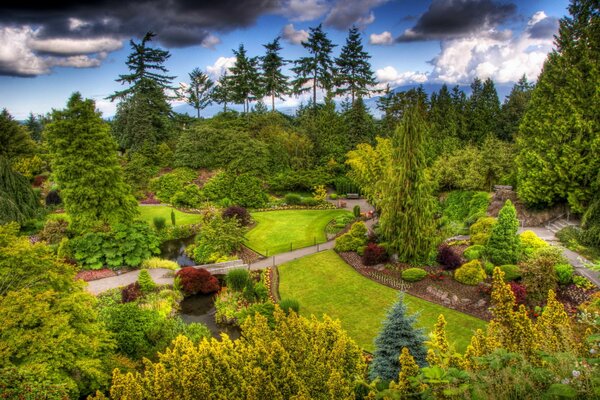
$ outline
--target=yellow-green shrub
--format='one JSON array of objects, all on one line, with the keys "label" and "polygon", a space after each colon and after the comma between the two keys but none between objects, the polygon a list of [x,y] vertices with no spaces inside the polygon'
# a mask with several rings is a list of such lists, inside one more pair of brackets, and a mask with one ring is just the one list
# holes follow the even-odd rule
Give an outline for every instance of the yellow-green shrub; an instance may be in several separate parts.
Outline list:
[{"label": "yellow-green shrub", "polygon": [[144,260],[141,265],[141,269],[150,269],[161,268],[175,270],[179,269],[179,265],[175,262],[170,260],[164,259],[157,257],[151,257],[151,258]]},{"label": "yellow-green shrub", "polygon": [[470,231],[471,240],[472,244],[477,245],[486,245],[491,235],[492,229],[496,223],[496,219],[492,217],[482,217],[477,220],[470,228],[469,233]]},{"label": "yellow-green shrub", "polygon": [[486,277],[486,274],[483,268],[482,263],[478,260],[473,260],[464,264],[460,267],[454,272],[454,279],[461,283],[468,285],[476,285],[483,281]]}]

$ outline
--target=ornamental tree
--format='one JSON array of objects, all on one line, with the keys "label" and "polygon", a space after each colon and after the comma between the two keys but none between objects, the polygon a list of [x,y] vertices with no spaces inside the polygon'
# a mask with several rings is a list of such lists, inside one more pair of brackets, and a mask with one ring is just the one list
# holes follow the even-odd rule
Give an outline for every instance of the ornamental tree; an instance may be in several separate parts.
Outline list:
[{"label": "ornamental tree", "polygon": [[491,235],[486,245],[486,254],[495,265],[499,265],[516,264],[519,258],[520,246],[520,239],[517,234],[519,226],[519,222],[515,208],[511,201],[507,200],[498,215],[497,223],[493,225]]}]

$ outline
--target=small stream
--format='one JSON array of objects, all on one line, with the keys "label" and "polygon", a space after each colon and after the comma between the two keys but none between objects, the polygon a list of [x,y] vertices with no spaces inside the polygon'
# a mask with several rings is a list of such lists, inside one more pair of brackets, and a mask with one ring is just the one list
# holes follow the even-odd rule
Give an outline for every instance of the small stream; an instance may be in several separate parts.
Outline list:
[{"label": "small stream", "polygon": [[220,333],[225,333],[233,340],[239,338],[241,333],[240,328],[236,326],[217,324],[214,316],[216,311],[214,304],[215,294],[205,295],[198,294],[193,296],[186,297],[180,304],[181,308],[181,313],[180,315],[184,322],[189,323],[195,322],[203,324],[207,326],[215,338],[220,338]]},{"label": "small stream", "polygon": [[161,253],[161,258],[168,259],[177,262],[181,267],[188,266],[192,266],[197,264],[194,261],[186,255],[185,250],[186,247],[194,242],[195,235],[186,238],[169,240],[162,243],[160,247]]}]

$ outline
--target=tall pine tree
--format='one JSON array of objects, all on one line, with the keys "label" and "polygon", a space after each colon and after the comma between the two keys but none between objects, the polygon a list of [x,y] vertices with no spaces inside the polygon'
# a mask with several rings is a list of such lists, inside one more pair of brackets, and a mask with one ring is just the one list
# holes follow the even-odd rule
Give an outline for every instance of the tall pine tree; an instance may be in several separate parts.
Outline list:
[{"label": "tall pine tree", "polygon": [[469,130],[470,140],[475,143],[481,143],[487,135],[497,135],[498,123],[500,115],[500,104],[494,82],[489,78],[482,83],[479,78],[475,78],[471,86],[472,92],[468,102]]},{"label": "tall pine tree", "polygon": [[352,105],[354,105],[355,97],[361,98],[370,93],[370,89],[376,82],[369,62],[370,56],[363,48],[362,41],[358,28],[354,26],[349,31],[345,46],[342,47],[340,56],[334,60],[337,67],[335,77],[336,94],[341,95],[350,93]]},{"label": "tall pine tree", "polygon": [[302,42],[302,46],[307,49],[310,55],[306,57],[302,57],[295,61],[295,65],[291,70],[297,75],[292,83],[295,93],[299,94],[307,91],[312,90],[312,106],[316,107],[317,88],[323,89],[328,93],[333,89],[334,63],[331,57],[332,49],[336,47],[322,30],[321,23],[318,27],[309,29],[310,31],[308,41]]},{"label": "tall pine tree", "polygon": [[213,99],[212,94],[214,87],[214,82],[204,73],[198,68],[196,68],[189,73],[190,84],[182,84],[179,90],[178,96],[197,111],[197,118],[200,118],[200,111],[212,103]]},{"label": "tall pine tree", "polygon": [[60,187],[66,211],[71,219],[73,228],[77,230],[93,229],[107,224],[111,225],[130,221],[137,213],[137,204],[131,193],[131,189],[125,184],[122,171],[117,159],[116,145],[109,132],[109,126],[95,109],[95,103],[88,99],[84,100],[79,93],[75,93],[70,97],[65,110],[55,110],[52,114],[52,122],[47,125],[46,133],[52,158],[52,171]]},{"label": "tall pine tree", "polygon": [[501,109],[500,124],[498,133],[498,137],[502,140],[509,141],[513,141],[519,127],[519,125],[529,103],[534,85],[529,82],[524,74],[521,79],[514,85],[509,95],[503,104]]},{"label": "tall pine tree", "polygon": [[35,144],[29,135],[26,128],[22,126],[19,122],[15,121],[7,110],[3,109],[0,113],[0,156],[14,162],[18,158],[23,156],[32,155],[35,145]]},{"label": "tall pine tree", "polygon": [[282,48],[279,42],[281,37],[278,37],[271,42],[263,46],[266,50],[265,54],[261,59],[261,65],[263,76],[263,87],[265,94],[271,97],[271,110],[275,112],[275,98],[283,99],[283,96],[289,92],[289,85],[287,76],[283,74],[282,67],[288,62],[279,55]]},{"label": "tall pine tree", "polygon": [[248,57],[243,44],[240,44],[238,50],[233,50],[236,60],[234,65],[230,69],[229,83],[228,87],[231,92],[233,102],[239,104],[243,104],[245,114],[250,111],[250,102],[262,97],[262,92],[260,75],[258,71],[258,57]]}]

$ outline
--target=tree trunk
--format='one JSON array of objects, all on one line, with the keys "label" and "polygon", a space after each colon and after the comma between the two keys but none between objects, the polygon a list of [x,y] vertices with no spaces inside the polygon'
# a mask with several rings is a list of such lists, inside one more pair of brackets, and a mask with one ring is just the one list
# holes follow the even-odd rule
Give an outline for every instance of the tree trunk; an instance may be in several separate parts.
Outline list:
[{"label": "tree trunk", "polygon": [[274,92],[272,92],[272,112],[275,112],[275,105],[274,107],[275,97]]}]

